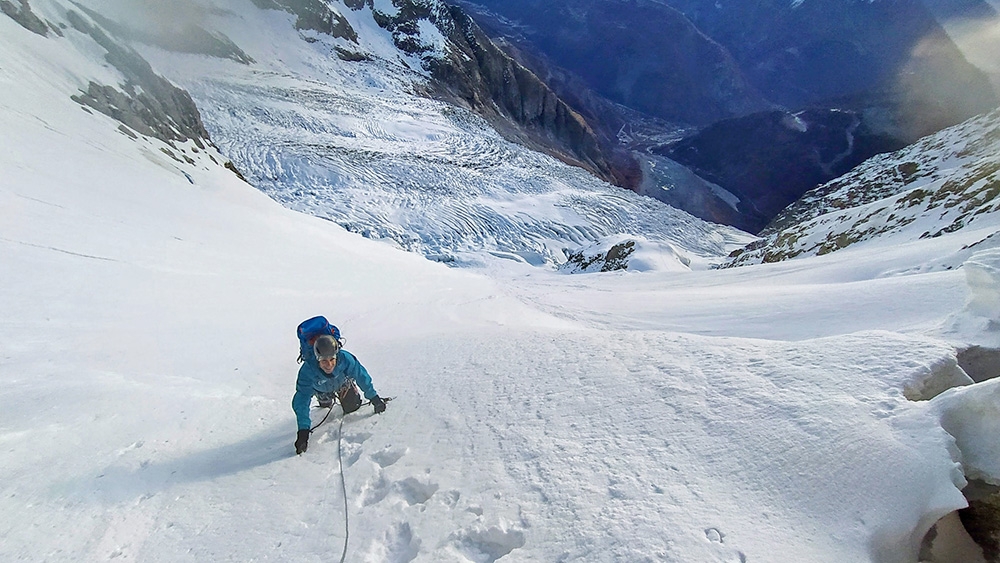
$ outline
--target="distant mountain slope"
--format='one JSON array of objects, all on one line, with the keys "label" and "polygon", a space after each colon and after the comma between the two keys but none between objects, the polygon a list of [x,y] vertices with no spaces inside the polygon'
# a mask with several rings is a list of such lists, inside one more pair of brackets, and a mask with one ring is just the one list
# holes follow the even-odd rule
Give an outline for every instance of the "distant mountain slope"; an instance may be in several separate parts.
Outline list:
[{"label": "distant mountain slope", "polygon": [[665,119],[703,124],[767,109],[774,103],[791,110],[819,107],[861,110],[871,108],[886,112],[887,125],[907,142],[996,107],[998,99],[985,75],[968,62],[958,47],[920,0],[857,2],[846,0],[782,0],[705,2],[701,0],[461,0],[465,4],[482,6],[510,20],[526,46],[529,42],[560,65],[582,76],[591,88],[628,107]]},{"label": "distant mountain slope", "polygon": [[779,215],[762,233],[763,238],[734,253],[729,264],[733,266],[785,260],[801,256],[822,255],[877,238],[891,237],[899,242],[937,236],[971,227],[1000,226],[1000,109],[940,132],[904,149],[872,158],[845,175],[809,192]]},{"label": "distant mountain slope", "polygon": [[[978,280],[957,272],[876,279],[866,272],[887,262],[883,252],[846,252],[829,260],[735,270],[570,277],[499,261],[485,274],[454,271],[275,204],[222,169],[214,147],[136,132],[114,115],[128,104],[136,117],[182,91],[157,74],[132,83],[136,70],[174,71],[203,86],[192,94],[219,146],[243,148],[253,171],[299,200],[312,197],[358,220],[375,211],[410,213],[411,225],[458,237],[483,236],[478,255],[497,251],[482,220],[534,222],[531,232],[561,243],[591,240],[636,220],[670,219],[687,248],[675,248],[677,270],[695,247],[721,247],[727,232],[595,180],[582,171],[506,142],[471,112],[407,94],[404,67],[381,59],[355,65],[283,10],[207,13],[254,62],[148,49],[148,64],[118,66],[119,46],[106,47],[86,13],[75,27],[60,0],[33,0],[19,22],[0,14],[0,281],[0,561],[72,562],[329,561],[339,552],[351,562],[610,561],[880,563],[916,561],[925,536],[932,548],[958,535],[933,523],[943,515],[957,525],[966,478],[999,483],[1000,380],[973,386],[955,347],[997,342],[999,259],[981,255]],[[295,325],[316,313],[331,315],[392,404],[385,414],[333,412],[301,458],[294,454]],[[92,82],[129,94],[103,109],[74,101]],[[390,39],[357,18],[358,45],[388,47]],[[166,111],[149,122],[165,137],[191,115]],[[936,327],[956,314],[975,331]],[[628,240],[610,258],[642,251]],[[889,262],[904,268],[913,257],[890,253]],[[984,303],[964,313],[969,292]],[[975,560],[920,557],[928,563]]]},{"label": "distant mountain slope", "polygon": [[[932,14],[920,0],[857,2],[846,0],[782,0],[705,2],[700,0],[458,0],[495,36],[502,36],[519,56],[598,129],[598,137],[632,150],[643,171],[638,190],[703,218],[756,232],[805,191],[830,180],[873,155],[903,147],[928,134],[995,108],[1000,101],[986,74],[966,59],[975,55],[972,44],[982,52],[974,61],[988,71],[997,59],[982,28],[974,35],[944,29],[935,14],[985,14],[991,10],[979,0],[956,1]],[[658,154],[690,168],[716,188],[656,173]],[[808,111],[813,126],[807,134],[794,135],[774,123],[778,111],[786,111],[791,119]],[[695,153],[670,146],[683,133],[687,147],[702,149]],[[817,118],[824,113],[853,116],[845,126],[836,118]],[[729,191],[739,203],[734,208],[716,194]],[[822,155],[844,153],[832,167]],[[726,150],[713,147],[722,131]],[[845,150],[843,138],[856,140]],[[691,123],[706,130],[691,132]],[[821,128],[831,134],[812,135]]]},{"label": "distant mountain slope", "polygon": [[[143,143],[148,135],[168,144],[159,151],[183,165],[202,161],[216,145],[233,163],[211,151],[217,165],[226,166],[287,207],[329,219],[350,230],[452,264],[480,263],[488,255],[539,265],[559,265],[575,250],[623,233],[678,248],[678,266],[706,267],[749,239],[744,233],[700,221],[685,213],[605,183],[585,171],[508,141],[497,132],[499,127],[471,111],[472,101],[497,115],[516,111],[538,126],[569,131],[574,118],[531,74],[508,61],[496,67],[475,62],[476,51],[462,51],[445,33],[471,33],[474,28],[439,28],[430,18],[457,25],[444,3],[414,5],[417,15],[408,20],[403,9],[390,4],[357,2],[259,1],[265,8],[238,0],[218,2],[181,1],[166,11],[162,5],[95,0],[84,6],[61,0],[34,0],[0,17],[28,28],[54,48],[74,50],[89,63],[72,72],[68,93],[86,112],[103,113],[118,121],[121,133]],[[480,78],[479,85],[467,90],[471,101],[457,106],[428,98],[436,68],[454,64]],[[486,95],[505,96],[506,110]],[[176,38],[199,38],[181,49]],[[172,39],[164,37],[165,29],[181,30]]]},{"label": "distant mountain slope", "polygon": [[738,198],[737,214],[724,222],[753,233],[759,232],[777,215],[809,189],[839,176],[873,155],[906,146],[900,139],[874,132],[863,113],[836,109],[814,109],[797,112],[771,111],[720,121],[676,143],[651,149],[655,153],[660,153],[688,167],[703,178],[720,186]]},{"label": "distant mountain slope", "polygon": [[1000,50],[1000,2],[981,0],[922,0],[923,4],[928,8],[970,62],[988,75],[996,92],[1000,93],[1000,58],[996,57]]},{"label": "distant mountain slope", "polygon": [[732,0],[711,3],[698,0],[660,0],[684,13],[697,27],[728,50],[752,82],[768,99],[793,110],[808,107],[840,107],[844,109],[883,108],[891,113],[900,137],[910,143],[922,136],[996,107],[998,98],[983,73],[969,64],[957,46],[920,0],[858,2],[847,0],[767,0],[751,2]]},{"label": "distant mountain slope", "polygon": [[[368,0],[250,0],[258,9],[286,12],[294,17],[293,24],[305,41],[316,42],[322,35],[334,40],[332,56],[359,63],[386,56],[392,59],[403,57],[412,70],[428,74],[428,80],[413,91],[467,107],[483,116],[506,137],[580,167],[614,184],[626,183],[609,161],[586,119],[567,106],[543,81],[499,50],[464,13],[438,0],[397,0],[391,3]],[[255,62],[224,33],[207,28],[209,19],[230,8],[233,13],[245,13],[247,8],[216,6],[188,0],[177,2],[179,18],[156,3],[136,3],[125,0],[95,0],[90,3],[94,10],[83,8],[113,34],[127,41],[156,45],[170,51],[196,53],[228,58],[247,64]],[[371,51],[371,45],[362,45],[347,13],[366,13],[397,53]]]},{"label": "distant mountain slope", "polygon": [[704,34],[683,15],[669,6],[652,2],[628,3],[604,0],[463,0],[460,4],[484,7],[514,22],[523,39],[548,56],[556,64],[580,76],[588,86],[613,101],[638,111],[674,122],[702,124],[769,108],[769,104],[749,82],[725,48]]}]

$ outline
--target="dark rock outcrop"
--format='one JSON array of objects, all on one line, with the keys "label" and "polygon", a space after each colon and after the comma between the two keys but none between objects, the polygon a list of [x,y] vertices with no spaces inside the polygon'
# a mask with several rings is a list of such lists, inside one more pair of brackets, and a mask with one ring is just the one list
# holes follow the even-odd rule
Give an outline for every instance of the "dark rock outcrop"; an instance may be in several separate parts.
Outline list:
[{"label": "dark rock outcrop", "polygon": [[1000,487],[976,481],[971,483],[964,491],[969,501],[969,507],[958,512],[962,523],[972,539],[982,548],[984,557],[988,563],[1000,563]]},{"label": "dark rock outcrop", "polygon": [[[678,129],[676,125],[660,121],[615,103],[591,89],[579,76],[560,67],[543,54],[534,50],[526,50],[520,45],[507,40],[501,33],[499,37],[494,36],[495,32],[487,31],[493,41],[504,53],[529,70],[549,87],[562,100],[583,118],[592,129],[597,138],[602,153],[612,168],[615,184],[633,190],[638,190],[643,178],[642,171],[633,151],[645,149],[645,137],[658,137],[666,132],[672,133]],[[630,140],[626,141],[618,134],[624,129],[628,129]]]},{"label": "dark rock outcrop", "polygon": [[209,135],[202,122],[200,114],[190,95],[154,72],[148,62],[132,49],[124,47],[113,40],[98,27],[89,23],[78,13],[71,11],[67,13],[67,19],[73,28],[91,37],[107,51],[106,60],[123,74],[126,80],[121,89],[91,82],[87,90],[72,98],[77,102],[90,107],[115,119],[142,134],[152,136],[167,142],[192,140],[200,148],[204,147],[203,141],[209,141]]},{"label": "dark rock outcrop", "polygon": [[574,164],[578,164],[607,180],[620,184],[624,181],[616,174],[602,152],[594,132],[585,119],[566,104],[558,95],[533,73],[507,55],[488,38],[478,25],[459,8],[452,8],[447,12],[451,21],[441,25],[440,19],[435,23],[446,31],[451,48],[444,59],[430,58],[425,61],[437,83],[434,93],[437,97],[462,103],[485,117],[505,136]]},{"label": "dark rock outcrop", "polygon": [[[344,38],[357,44],[358,38],[357,33],[345,18],[340,14],[334,11],[324,2],[320,0],[251,0],[258,8],[284,10],[296,15],[296,28],[300,30],[311,30],[326,34],[336,38]],[[344,2],[350,7],[351,2]]]},{"label": "dark rock outcrop", "polygon": [[31,10],[28,0],[13,0],[19,4],[18,6],[8,0],[0,0],[0,10],[19,24],[26,29],[42,36],[47,36],[48,30],[48,26],[35,14]]},{"label": "dark rock outcrop", "polygon": [[569,254],[567,258],[567,262],[560,267],[561,270],[575,272],[608,272],[624,270],[628,270],[629,259],[636,249],[636,243],[632,240],[627,240],[612,246],[605,252],[599,252],[589,255],[586,249]]}]

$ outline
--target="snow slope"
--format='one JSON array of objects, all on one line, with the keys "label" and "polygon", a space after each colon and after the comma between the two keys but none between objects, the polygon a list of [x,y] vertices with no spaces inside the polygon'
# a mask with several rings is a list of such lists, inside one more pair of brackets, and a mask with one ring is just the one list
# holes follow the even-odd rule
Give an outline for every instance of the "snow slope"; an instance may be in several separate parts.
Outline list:
[{"label": "snow slope", "polygon": [[[481,270],[451,269],[281,206],[222,168],[219,153],[183,147],[194,165],[167,157],[159,140],[126,137],[111,118],[85,111],[68,98],[95,75],[116,78],[71,30],[61,39],[41,38],[0,16],[0,344],[0,561],[334,561],[347,544],[347,561],[583,561],[772,562],[915,561],[922,536],[938,518],[963,506],[964,474],[1000,484],[996,440],[998,379],[974,385],[956,364],[956,349],[973,343],[995,346],[1000,263],[990,251],[955,254],[978,233],[963,231],[898,247],[877,245],[779,264],[725,270],[566,275],[484,256]],[[294,456],[291,399],[296,368],[294,325],[312,314],[327,314],[345,331],[347,346],[368,367],[381,394],[396,398],[381,417],[364,410],[319,428],[306,455]],[[927,262],[964,263],[972,267],[926,271]],[[428,150],[416,137],[399,150]]]}]

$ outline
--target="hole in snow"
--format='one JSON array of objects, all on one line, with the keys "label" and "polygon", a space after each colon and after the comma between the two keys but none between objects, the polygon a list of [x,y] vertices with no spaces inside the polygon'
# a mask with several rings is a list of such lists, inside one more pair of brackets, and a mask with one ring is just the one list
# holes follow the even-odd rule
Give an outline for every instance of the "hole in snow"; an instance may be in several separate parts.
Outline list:
[{"label": "hole in snow", "polygon": [[988,563],[984,556],[984,551],[968,533],[958,512],[952,512],[939,520],[928,532],[922,542],[919,559],[920,563]]},{"label": "hole in snow", "polygon": [[961,521],[970,536],[981,548],[986,561],[992,563],[1000,560],[1000,486],[994,485],[978,480],[970,480],[969,484],[963,491],[969,501],[969,507],[959,511]]},{"label": "hole in snow", "polygon": [[464,530],[452,535],[454,540],[458,540],[463,552],[475,561],[482,561],[486,563],[492,563],[525,545],[525,534],[517,529],[508,529],[504,526],[497,526],[485,527],[480,525],[468,530]]}]

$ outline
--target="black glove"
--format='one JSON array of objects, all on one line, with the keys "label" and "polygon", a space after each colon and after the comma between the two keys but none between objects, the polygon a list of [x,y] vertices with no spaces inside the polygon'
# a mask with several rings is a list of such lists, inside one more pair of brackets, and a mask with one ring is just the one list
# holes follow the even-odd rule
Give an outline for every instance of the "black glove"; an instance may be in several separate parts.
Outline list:
[{"label": "black glove", "polygon": [[300,429],[297,433],[297,438],[294,444],[296,451],[297,455],[307,451],[310,432],[308,429]]},{"label": "black glove", "polygon": [[373,406],[375,414],[379,414],[383,413],[386,409],[386,404],[383,399],[376,395],[370,401]]}]

